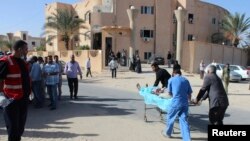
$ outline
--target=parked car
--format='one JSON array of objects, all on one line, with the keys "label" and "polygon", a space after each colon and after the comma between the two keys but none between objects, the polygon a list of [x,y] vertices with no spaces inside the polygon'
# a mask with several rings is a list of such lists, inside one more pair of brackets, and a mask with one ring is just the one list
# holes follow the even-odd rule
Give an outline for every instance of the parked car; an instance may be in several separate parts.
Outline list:
[{"label": "parked car", "polygon": [[163,57],[155,57],[154,62],[155,62],[159,65],[164,65],[165,63],[165,61]]},{"label": "parked car", "polygon": [[[207,67],[205,69],[205,74],[209,73],[208,72],[208,69],[210,65],[212,65],[216,66],[216,73],[218,76],[218,77],[222,78],[223,69],[225,65],[223,64],[215,63],[214,63],[207,65]],[[242,78],[241,75],[234,71],[230,71],[230,81],[238,82],[241,81]]]},{"label": "parked car", "polygon": [[249,72],[250,70],[250,66],[247,66],[246,68]]},{"label": "parked car", "polygon": [[230,70],[233,71],[234,71],[240,74],[243,80],[248,79],[249,79],[248,72],[248,71],[245,67],[237,65],[230,65]]}]

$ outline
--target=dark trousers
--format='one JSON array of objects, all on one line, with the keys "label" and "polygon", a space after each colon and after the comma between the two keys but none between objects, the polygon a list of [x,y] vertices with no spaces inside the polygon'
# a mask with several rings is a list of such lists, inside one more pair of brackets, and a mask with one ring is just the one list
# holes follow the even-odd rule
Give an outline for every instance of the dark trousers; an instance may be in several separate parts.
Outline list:
[{"label": "dark trousers", "polygon": [[3,114],[7,130],[8,134],[8,141],[20,141],[21,139],[21,137],[24,131],[27,115],[28,102],[28,98],[24,98],[26,99],[16,100],[15,100],[9,105],[5,108],[4,109]]},{"label": "dark trousers", "polygon": [[87,68],[86,78],[87,77],[88,77],[89,74],[92,78],[91,69],[92,68]]},{"label": "dark trousers", "polygon": [[112,78],[116,78],[116,67],[115,69],[111,69],[112,74]]},{"label": "dark trousers", "polygon": [[204,77],[204,71],[202,69],[200,72],[200,79],[203,79]]},{"label": "dark trousers", "polygon": [[51,105],[52,108],[56,108],[57,106],[57,98],[58,100],[57,95],[57,84],[53,84],[55,85],[47,85],[47,91],[49,95],[50,99]]},{"label": "dark trousers", "polygon": [[74,90],[74,95],[75,99],[77,97],[78,89],[78,78],[67,78],[68,82],[68,84],[70,91],[70,98],[72,98],[73,96],[73,92]]},{"label": "dark trousers", "polygon": [[57,85],[57,89],[58,99],[60,100],[61,99],[62,89],[62,79],[63,78],[59,77],[59,83]]},{"label": "dark trousers", "polygon": [[227,107],[215,107],[209,110],[209,120],[212,125],[223,125],[223,121],[224,117]]},{"label": "dark trousers", "polygon": [[41,85],[42,85],[42,81],[32,81],[32,90],[34,95],[35,107],[42,107],[44,103],[44,98],[45,100],[44,95],[42,92],[43,92]]}]

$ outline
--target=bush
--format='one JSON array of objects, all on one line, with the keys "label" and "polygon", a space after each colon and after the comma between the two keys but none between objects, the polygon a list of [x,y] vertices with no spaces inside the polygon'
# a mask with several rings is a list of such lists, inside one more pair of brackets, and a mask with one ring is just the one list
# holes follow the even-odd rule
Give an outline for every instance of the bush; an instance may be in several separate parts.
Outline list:
[{"label": "bush", "polygon": [[45,51],[46,50],[45,46],[38,46],[40,47],[36,47],[36,51]]},{"label": "bush", "polygon": [[78,50],[89,50],[90,49],[89,45],[85,45],[78,47]]}]

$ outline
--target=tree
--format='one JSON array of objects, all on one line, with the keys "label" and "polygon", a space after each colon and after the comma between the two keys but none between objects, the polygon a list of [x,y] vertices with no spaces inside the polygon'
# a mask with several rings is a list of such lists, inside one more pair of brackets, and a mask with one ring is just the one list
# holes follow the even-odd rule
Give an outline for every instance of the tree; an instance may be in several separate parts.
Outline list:
[{"label": "tree", "polygon": [[84,21],[78,17],[74,11],[73,10],[63,9],[57,9],[55,14],[54,12],[52,15],[52,16],[47,17],[47,21],[44,26],[45,30],[45,34],[48,34],[49,36],[48,40],[47,41],[49,42],[55,38],[57,37],[61,39],[65,43],[65,47],[68,51],[69,47],[69,44],[71,40],[76,38],[79,34],[79,29],[82,28],[86,28],[82,25],[84,22]]},{"label": "tree", "polygon": [[235,13],[234,15],[232,14],[226,15],[222,22],[222,29],[225,37],[230,40],[232,44],[234,47],[238,47],[241,43],[242,44],[249,44],[245,42],[249,41],[245,38],[247,38],[247,32],[249,28],[250,30],[250,17],[246,18],[244,14]]},{"label": "tree", "polygon": [[36,51],[45,51],[46,50],[45,46],[38,46],[40,47],[36,47]]},{"label": "tree", "polygon": [[221,44],[226,42],[227,41],[224,36],[223,33],[219,32],[212,34],[211,38],[211,42],[215,44]]}]

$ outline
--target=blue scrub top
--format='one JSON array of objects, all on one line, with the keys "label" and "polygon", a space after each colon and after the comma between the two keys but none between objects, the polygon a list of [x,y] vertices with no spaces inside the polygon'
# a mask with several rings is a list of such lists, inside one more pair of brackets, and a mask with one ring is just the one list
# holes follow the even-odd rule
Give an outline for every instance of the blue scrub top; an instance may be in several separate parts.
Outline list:
[{"label": "blue scrub top", "polygon": [[168,84],[168,92],[172,94],[173,97],[171,107],[180,107],[187,106],[189,105],[188,100],[188,96],[191,95],[192,91],[192,89],[188,80],[185,78],[179,75],[175,75],[175,76],[169,79]]}]

